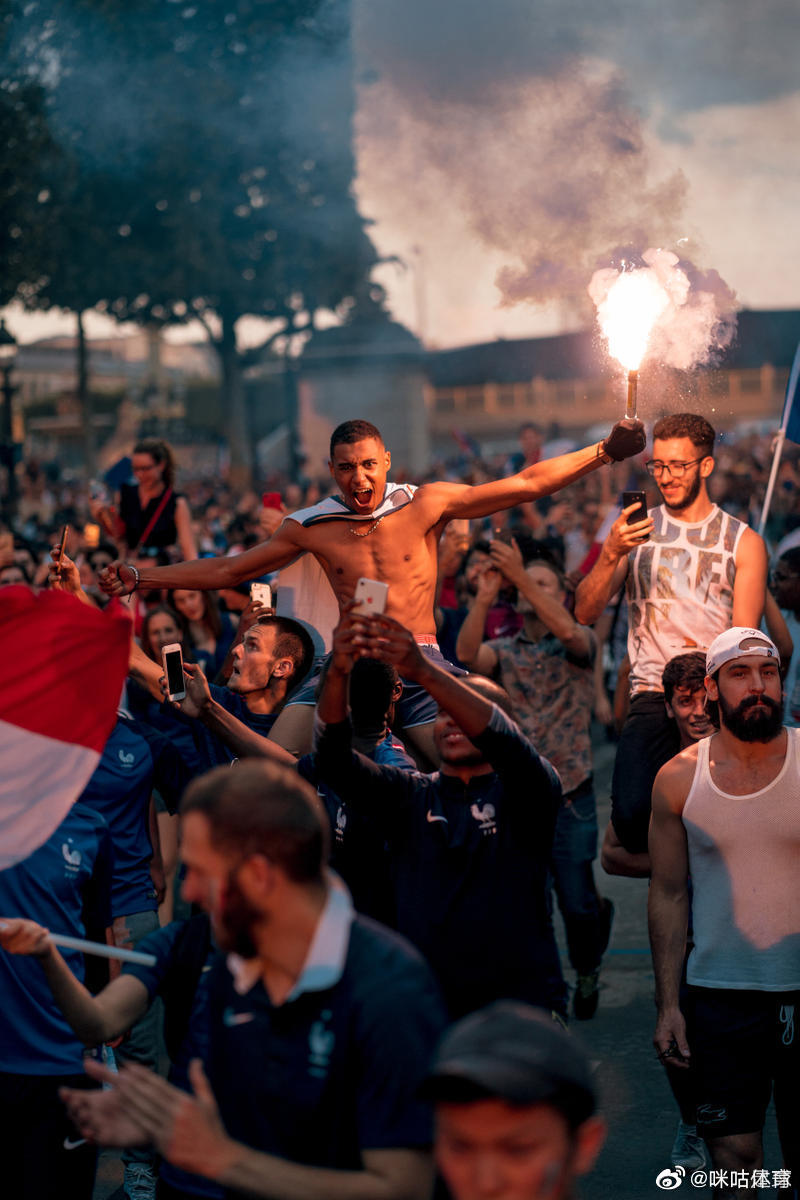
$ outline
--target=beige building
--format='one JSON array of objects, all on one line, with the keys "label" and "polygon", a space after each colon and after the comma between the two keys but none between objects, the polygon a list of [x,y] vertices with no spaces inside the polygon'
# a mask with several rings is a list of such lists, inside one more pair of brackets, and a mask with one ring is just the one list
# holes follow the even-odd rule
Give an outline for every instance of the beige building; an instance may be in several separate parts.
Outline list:
[{"label": "beige building", "polygon": [[[605,354],[595,333],[580,332],[551,337],[497,341],[428,354],[425,396],[431,442],[438,453],[452,452],[454,431],[489,446],[511,443],[523,422],[539,424],[545,432],[557,425],[561,435],[581,440],[586,430],[609,423],[625,414],[626,376]],[[648,424],[667,412],[688,409],[703,413],[721,431],[746,420],[771,419],[778,428],[790,366],[800,338],[800,310],[740,312],[736,341],[716,366],[685,373],[650,366],[640,371],[638,415]]]}]

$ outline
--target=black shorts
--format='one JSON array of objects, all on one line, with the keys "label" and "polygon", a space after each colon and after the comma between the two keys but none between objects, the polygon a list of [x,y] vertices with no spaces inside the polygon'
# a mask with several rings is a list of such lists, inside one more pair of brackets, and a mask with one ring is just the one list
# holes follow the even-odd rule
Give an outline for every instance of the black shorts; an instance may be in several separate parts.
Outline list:
[{"label": "black shorts", "polygon": [[698,1132],[707,1139],[761,1131],[773,1087],[780,1137],[785,1156],[794,1156],[793,1168],[797,1171],[800,1152],[800,991],[779,992],[688,987],[687,1022],[696,1082]]},{"label": "black shorts", "polygon": [[642,692],[633,697],[617,749],[612,777],[611,820],[619,841],[629,853],[647,852],[653,781],[660,767],[679,751],[680,741],[676,723],[667,717],[663,692]]}]

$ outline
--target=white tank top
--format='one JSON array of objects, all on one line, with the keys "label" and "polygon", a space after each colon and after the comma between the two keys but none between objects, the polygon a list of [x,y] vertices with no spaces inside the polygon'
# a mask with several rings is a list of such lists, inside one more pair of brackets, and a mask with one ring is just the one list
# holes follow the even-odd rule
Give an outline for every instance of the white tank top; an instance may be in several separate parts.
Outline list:
[{"label": "white tank top", "polygon": [[733,587],[735,575],[735,554],[746,524],[715,506],[702,522],[688,523],[671,519],[662,505],[651,510],[655,525],[648,542],[630,553],[627,580],[629,608],[628,651],[631,663],[630,686],[631,696],[640,691],[663,691],[661,678],[665,664],[676,654],[707,648],[716,636],[732,625]]},{"label": "white tank top", "polygon": [[746,795],[729,795],[713,783],[709,767],[710,737],[699,742],[695,774],[682,816],[687,835],[690,872],[693,886],[692,909],[694,944],[687,965],[688,983],[704,987],[777,991],[800,989],[800,740],[800,729],[789,728],[785,762],[777,777],[763,789]]}]

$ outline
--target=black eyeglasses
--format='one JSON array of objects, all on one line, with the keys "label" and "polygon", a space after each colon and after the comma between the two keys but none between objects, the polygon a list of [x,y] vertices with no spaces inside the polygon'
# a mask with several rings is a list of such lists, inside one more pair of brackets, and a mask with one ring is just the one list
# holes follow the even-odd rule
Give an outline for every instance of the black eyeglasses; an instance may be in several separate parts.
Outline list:
[{"label": "black eyeglasses", "polygon": [[681,478],[689,466],[699,464],[706,456],[702,456],[695,460],[665,463],[658,460],[651,460],[645,463],[645,467],[650,476],[661,476],[665,471],[669,473],[672,478]]}]

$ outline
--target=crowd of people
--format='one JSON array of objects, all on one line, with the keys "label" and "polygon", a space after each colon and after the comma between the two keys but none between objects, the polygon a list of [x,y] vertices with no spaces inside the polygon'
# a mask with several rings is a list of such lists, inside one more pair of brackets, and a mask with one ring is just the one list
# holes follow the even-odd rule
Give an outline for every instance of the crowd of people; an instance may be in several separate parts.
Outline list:
[{"label": "crowd of people", "polygon": [[[597,1157],[605,1132],[586,1055],[566,1024],[594,1018],[615,911],[595,869],[599,836],[591,749],[599,726],[617,743],[609,824],[601,840],[604,871],[647,878],[658,1017],[654,1039],[678,1104],[673,1169],[713,1166],[718,1197],[742,1195],[762,1166],[762,1129],[773,1084],[785,1170],[800,1182],[794,1013],[800,990],[800,910],[792,880],[800,842],[800,705],[795,648],[800,611],[800,476],[791,455],[784,459],[766,543],[754,530],[754,478],[770,466],[759,439],[721,443],[705,417],[678,412],[657,421],[648,446],[640,421],[619,421],[601,443],[548,456],[540,430],[526,425],[511,459],[463,464],[457,478],[389,481],[391,451],[369,421],[345,421],[331,436],[329,487],[268,479],[281,493],[235,497],[224,484],[179,479],[170,446],[147,438],[100,484],[60,488],[29,463],[17,524],[0,535],[0,584],[56,588],[101,609],[117,598],[132,618],[129,675],[116,724],[92,779],[58,830],[29,858],[0,874],[0,977],[9,1002],[0,1018],[0,1113],[16,1145],[14,1195],[91,1200],[97,1144],[122,1147],[128,1200],[259,1195],[278,1200],[395,1200],[566,1199]],[[46,937],[54,927],[151,956],[102,976]],[[165,683],[164,647],[182,647],[182,688]],[[386,602],[366,610],[353,599],[360,578],[376,583]],[[553,925],[559,909],[571,976],[564,974]],[[647,517],[619,497],[638,487],[647,491]],[[167,1079],[157,1073],[162,1043],[170,1060]]]}]

